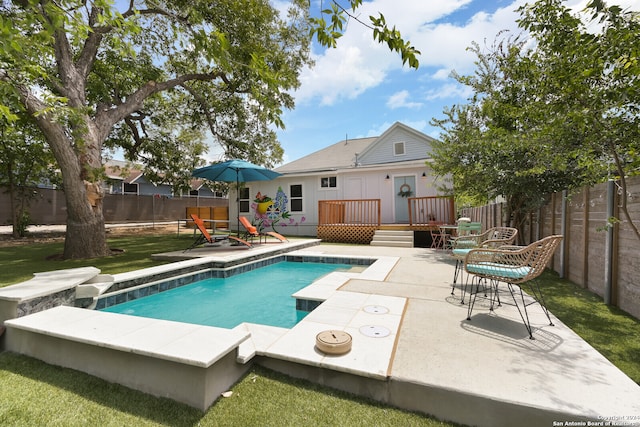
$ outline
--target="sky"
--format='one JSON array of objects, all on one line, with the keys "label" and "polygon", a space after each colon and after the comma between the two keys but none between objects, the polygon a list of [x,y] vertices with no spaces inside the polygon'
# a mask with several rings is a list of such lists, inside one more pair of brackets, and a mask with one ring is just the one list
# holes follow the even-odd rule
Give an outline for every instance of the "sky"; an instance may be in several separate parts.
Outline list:
[{"label": "sky", "polygon": [[[466,50],[474,41],[481,46],[490,46],[501,31],[509,31],[514,35],[519,34],[516,9],[527,2],[523,0],[366,0],[357,12],[360,19],[368,22],[368,16],[381,14],[401,32],[403,37],[420,51],[418,71],[403,65],[400,56],[372,39],[372,31],[351,20],[336,49],[324,49],[314,45],[313,52],[315,67],[304,70],[301,76],[301,87],[293,94],[296,100],[296,109],[285,111],[283,118],[286,128],[277,132],[279,141],[284,149],[284,163],[295,160],[327,146],[346,139],[379,136],[395,122],[401,122],[439,140],[440,130],[430,124],[432,118],[444,118],[443,110],[448,106],[465,103],[470,91],[450,77],[451,71],[464,75],[474,73],[476,56]],[[640,10],[640,0],[611,0],[607,3]],[[587,4],[586,0],[568,0],[565,4],[579,11]],[[312,0],[312,10],[319,11],[321,7],[319,0]],[[324,8],[328,7],[329,0],[324,0]]]}]

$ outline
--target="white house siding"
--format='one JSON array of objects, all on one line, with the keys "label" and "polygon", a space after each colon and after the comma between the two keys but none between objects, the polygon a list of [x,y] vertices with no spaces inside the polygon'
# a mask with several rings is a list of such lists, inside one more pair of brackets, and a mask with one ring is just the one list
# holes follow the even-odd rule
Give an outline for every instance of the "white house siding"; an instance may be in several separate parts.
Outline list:
[{"label": "white house siding", "polygon": [[[362,165],[369,165],[425,159],[429,157],[430,153],[430,146],[425,143],[424,137],[419,139],[414,133],[405,130],[401,128],[397,128],[391,133],[382,137],[358,157],[358,162]],[[394,154],[394,147],[396,143],[404,143],[405,152],[402,156]]]},{"label": "white house siding", "polygon": [[[396,199],[396,194],[393,183],[395,177],[413,176],[416,183],[413,196],[418,197],[434,196],[438,195],[437,189],[429,170],[428,166],[418,164],[410,167],[400,168],[358,168],[338,173],[334,172],[320,173],[309,176],[295,176],[285,175],[274,180],[246,183],[250,189],[251,203],[256,194],[260,192],[274,198],[280,185],[289,198],[289,188],[290,184],[301,184],[303,193],[303,212],[290,212],[292,223],[287,220],[283,220],[275,227],[278,231],[286,235],[296,236],[315,236],[318,223],[318,200],[335,200],[360,198],[365,199],[381,199],[381,223],[386,224],[395,223],[395,203],[388,202]],[[337,187],[333,189],[321,189],[320,184],[320,177],[337,175]],[[349,181],[360,180],[362,195],[355,198],[346,186]],[[237,207],[235,194],[231,194],[229,198],[230,219],[236,217]],[[252,221],[254,215],[253,211],[248,214],[241,213]],[[389,181],[385,178],[389,174]],[[287,208],[291,209],[290,202]],[[235,225],[232,220],[232,227]],[[426,176],[422,177],[423,172]]]},{"label": "white house siding", "polygon": [[[439,196],[432,172],[427,163],[433,139],[400,123],[395,123],[381,137],[342,141],[276,169],[285,174],[275,180],[247,183],[250,189],[251,201],[259,191],[274,199],[279,185],[290,198],[289,189],[290,184],[301,184],[303,189],[303,212],[291,212],[291,219],[282,223],[292,221],[287,226],[277,225],[276,229],[285,235],[316,236],[318,220],[318,200],[381,199],[381,224],[407,223],[407,213],[397,212],[398,207],[402,208],[406,198],[400,197],[396,188],[402,177],[409,177],[415,188],[410,188],[413,197]],[[336,188],[321,188],[320,178],[337,176]],[[230,219],[235,218],[237,214],[236,195],[230,194]],[[394,155],[394,146],[395,142],[405,142],[405,155]],[[250,212],[247,216],[252,219],[254,212]]]}]

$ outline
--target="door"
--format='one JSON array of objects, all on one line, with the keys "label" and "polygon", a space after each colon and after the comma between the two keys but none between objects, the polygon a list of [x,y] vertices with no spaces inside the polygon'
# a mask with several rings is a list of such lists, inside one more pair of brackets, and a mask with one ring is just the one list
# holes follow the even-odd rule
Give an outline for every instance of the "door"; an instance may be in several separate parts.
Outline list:
[{"label": "door", "polygon": [[415,197],[416,178],[413,176],[394,176],[394,197],[395,219],[395,223],[409,223],[408,202],[408,197]]}]

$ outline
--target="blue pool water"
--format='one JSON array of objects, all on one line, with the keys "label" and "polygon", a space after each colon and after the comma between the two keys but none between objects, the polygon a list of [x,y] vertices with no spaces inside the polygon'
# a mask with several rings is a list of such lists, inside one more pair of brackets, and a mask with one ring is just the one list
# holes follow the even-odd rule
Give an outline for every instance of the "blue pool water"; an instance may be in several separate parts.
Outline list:
[{"label": "blue pool water", "polygon": [[300,321],[307,313],[296,310],[296,304],[292,294],[332,271],[350,269],[353,265],[345,264],[335,264],[288,262],[281,262],[229,277],[208,279],[103,309],[103,311],[226,328],[232,328],[244,322],[290,328]]}]

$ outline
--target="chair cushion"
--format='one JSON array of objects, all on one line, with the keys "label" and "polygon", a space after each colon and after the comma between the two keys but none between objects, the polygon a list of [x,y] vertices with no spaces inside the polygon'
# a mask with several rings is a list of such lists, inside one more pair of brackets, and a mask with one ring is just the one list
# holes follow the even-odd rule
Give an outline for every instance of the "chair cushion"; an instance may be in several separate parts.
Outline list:
[{"label": "chair cushion", "polygon": [[494,263],[481,263],[477,264],[466,264],[467,271],[473,274],[483,275],[497,277],[501,277],[509,279],[521,279],[527,276],[531,271],[531,267],[525,266],[512,266],[504,264]]},{"label": "chair cushion", "polygon": [[454,258],[462,260],[464,260],[466,256],[473,248],[457,248],[452,250],[452,254]]}]

